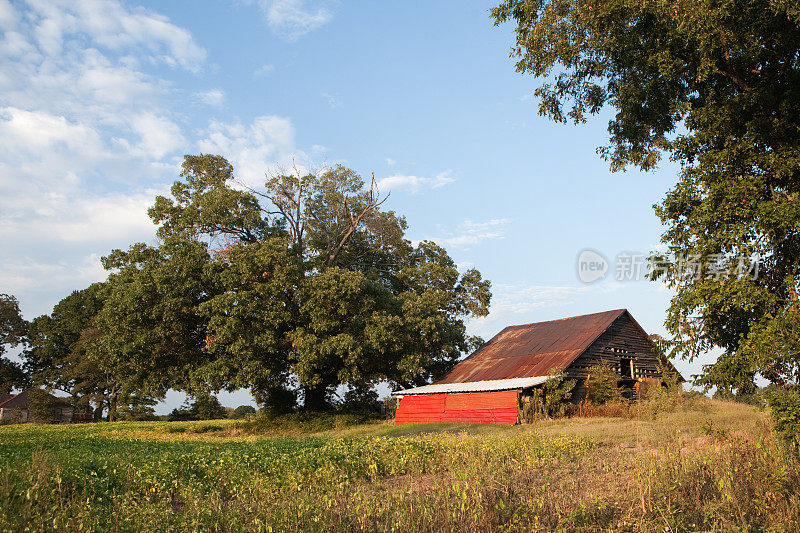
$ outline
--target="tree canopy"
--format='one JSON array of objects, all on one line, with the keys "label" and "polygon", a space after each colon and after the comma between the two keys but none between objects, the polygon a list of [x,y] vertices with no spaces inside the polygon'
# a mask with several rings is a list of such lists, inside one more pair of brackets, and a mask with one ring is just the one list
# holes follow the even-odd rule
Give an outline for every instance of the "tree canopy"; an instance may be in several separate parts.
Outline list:
[{"label": "tree canopy", "polygon": [[306,409],[326,409],[337,386],[368,387],[384,380],[400,386],[424,383],[445,373],[461,355],[480,341],[466,334],[465,319],[487,314],[491,287],[474,268],[461,273],[445,250],[428,241],[413,246],[404,236],[406,221],[393,212],[381,209],[387,197],[381,196],[374,179],[367,184],[352,170],[339,165],[318,173],[282,173],[268,178],[261,189],[249,189],[236,181],[233,167],[219,155],[186,156],[179,180],[173,185],[170,197],[158,196],[149,214],[158,227],[159,245],[134,244],[127,250],[115,250],[102,260],[111,273],[103,291],[104,302],[92,324],[99,334],[88,343],[85,351],[124,376],[124,388],[160,397],[169,388],[185,390],[197,398],[222,389],[250,387],[261,404],[279,410],[301,397]]}]

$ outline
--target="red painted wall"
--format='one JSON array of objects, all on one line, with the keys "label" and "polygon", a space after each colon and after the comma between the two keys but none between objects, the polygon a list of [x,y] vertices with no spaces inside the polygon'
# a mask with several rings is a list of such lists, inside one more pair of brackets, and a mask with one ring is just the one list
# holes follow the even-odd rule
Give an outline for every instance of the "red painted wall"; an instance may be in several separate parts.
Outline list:
[{"label": "red painted wall", "polygon": [[408,395],[401,398],[395,413],[395,423],[399,424],[415,422],[437,422],[448,421],[482,423],[499,424],[517,424],[517,390],[502,391],[416,395]]}]

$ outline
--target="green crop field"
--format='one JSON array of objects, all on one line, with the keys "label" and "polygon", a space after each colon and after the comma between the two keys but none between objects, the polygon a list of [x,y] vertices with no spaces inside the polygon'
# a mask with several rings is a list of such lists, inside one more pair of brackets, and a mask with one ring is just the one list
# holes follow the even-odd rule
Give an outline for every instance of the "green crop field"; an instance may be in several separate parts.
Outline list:
[{"label": "green crop field", "polygon": [[667,413],[637,413],[625,418],[576,418],[509,427],[495,427],[452,424],[393,426],[389,421],[358,424],[253,424],[229,421],[173,423],[124,422],[63,426],[20,425],[0,427],[0,531],[186,530],[253,531],[315,530],[319,531],[518,530],[623,530],[642,531],[751,530],[796,531],[800,522],[800,489],[797,453],[777,443],[765,415],[746,405],[702,400]]}]

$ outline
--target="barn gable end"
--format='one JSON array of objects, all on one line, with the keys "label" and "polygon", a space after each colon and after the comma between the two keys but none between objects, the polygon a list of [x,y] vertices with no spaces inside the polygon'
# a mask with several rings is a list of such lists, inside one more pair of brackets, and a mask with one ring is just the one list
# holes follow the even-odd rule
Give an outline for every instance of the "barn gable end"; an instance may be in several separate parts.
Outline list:
[{"label": "barn gable end", "polygon": [[596,364],[608,365],[622,373],[621,362],[630,360],[634,362],[632,378],[662,378],[658,357],[651,340],[627,311],[622,314],[566,368],[567,374],[570,378],[586,378],[590,367]]},{"label": "barn gable end", "polygon": [[620,376],[622,385],[630,388],[632,393],[637,382],[660,383],[663,379],[662,366],[652,341],[627,311],[622,314],[565,369],[567,377],[578,381],[574,392],[576,398],[582,398],[585,394],[586,379],[592,366],[599,364],[612,367]]}]

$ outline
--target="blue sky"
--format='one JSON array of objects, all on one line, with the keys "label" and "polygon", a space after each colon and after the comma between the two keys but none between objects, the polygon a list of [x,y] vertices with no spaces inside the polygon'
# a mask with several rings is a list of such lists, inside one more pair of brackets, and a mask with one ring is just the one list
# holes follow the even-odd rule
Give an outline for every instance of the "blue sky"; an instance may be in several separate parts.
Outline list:
[{"label": "blue sky", "polygon": [[[494,27],[488,14],[493,2],[462,3],[320,2],[297,0],[206,2],[175,0],[169,2],[0,0],[0,291],[18,295],[26,319],[45,313],[69,292],[106,277],[98,261],[108,251],[137,241],[154,242],[153,229],[144,212],[156,194],[164,193],[175,178],[183,153],[219,153],[232,160],[242,180],[257,187],[266,172],[295,161],[305,170],[342,162],[367,177],[373,172],[385,191],[392,191],[387,206],[408,217],[410,240],[431,239],[445,246],[460,266],[476,266],[495,286],[491,316],[470,323],[471,332],[488,338],[504,326],[627,307],[648,332],[661,333],[670,293],[652,282],[614,281],[614,256],[623,251],[646,253],[658,244],[662,229],[652,209],[677,179],[677,168],[667,162],[655,173],[612,173],[594,150],[607,143],[607,113],[579,126],[556,124],[538,116],[533,91],[539,81],[517,73],[508,53],[513,40],[512,26]],[[589,285],[578,281],[575,258],[583,248],[594,248],[612,261],[608,278]],[[221,398],[233,406],[247,397],[241,393]],[[686,375],[697,371],[698,364],[676,364]]]}]

